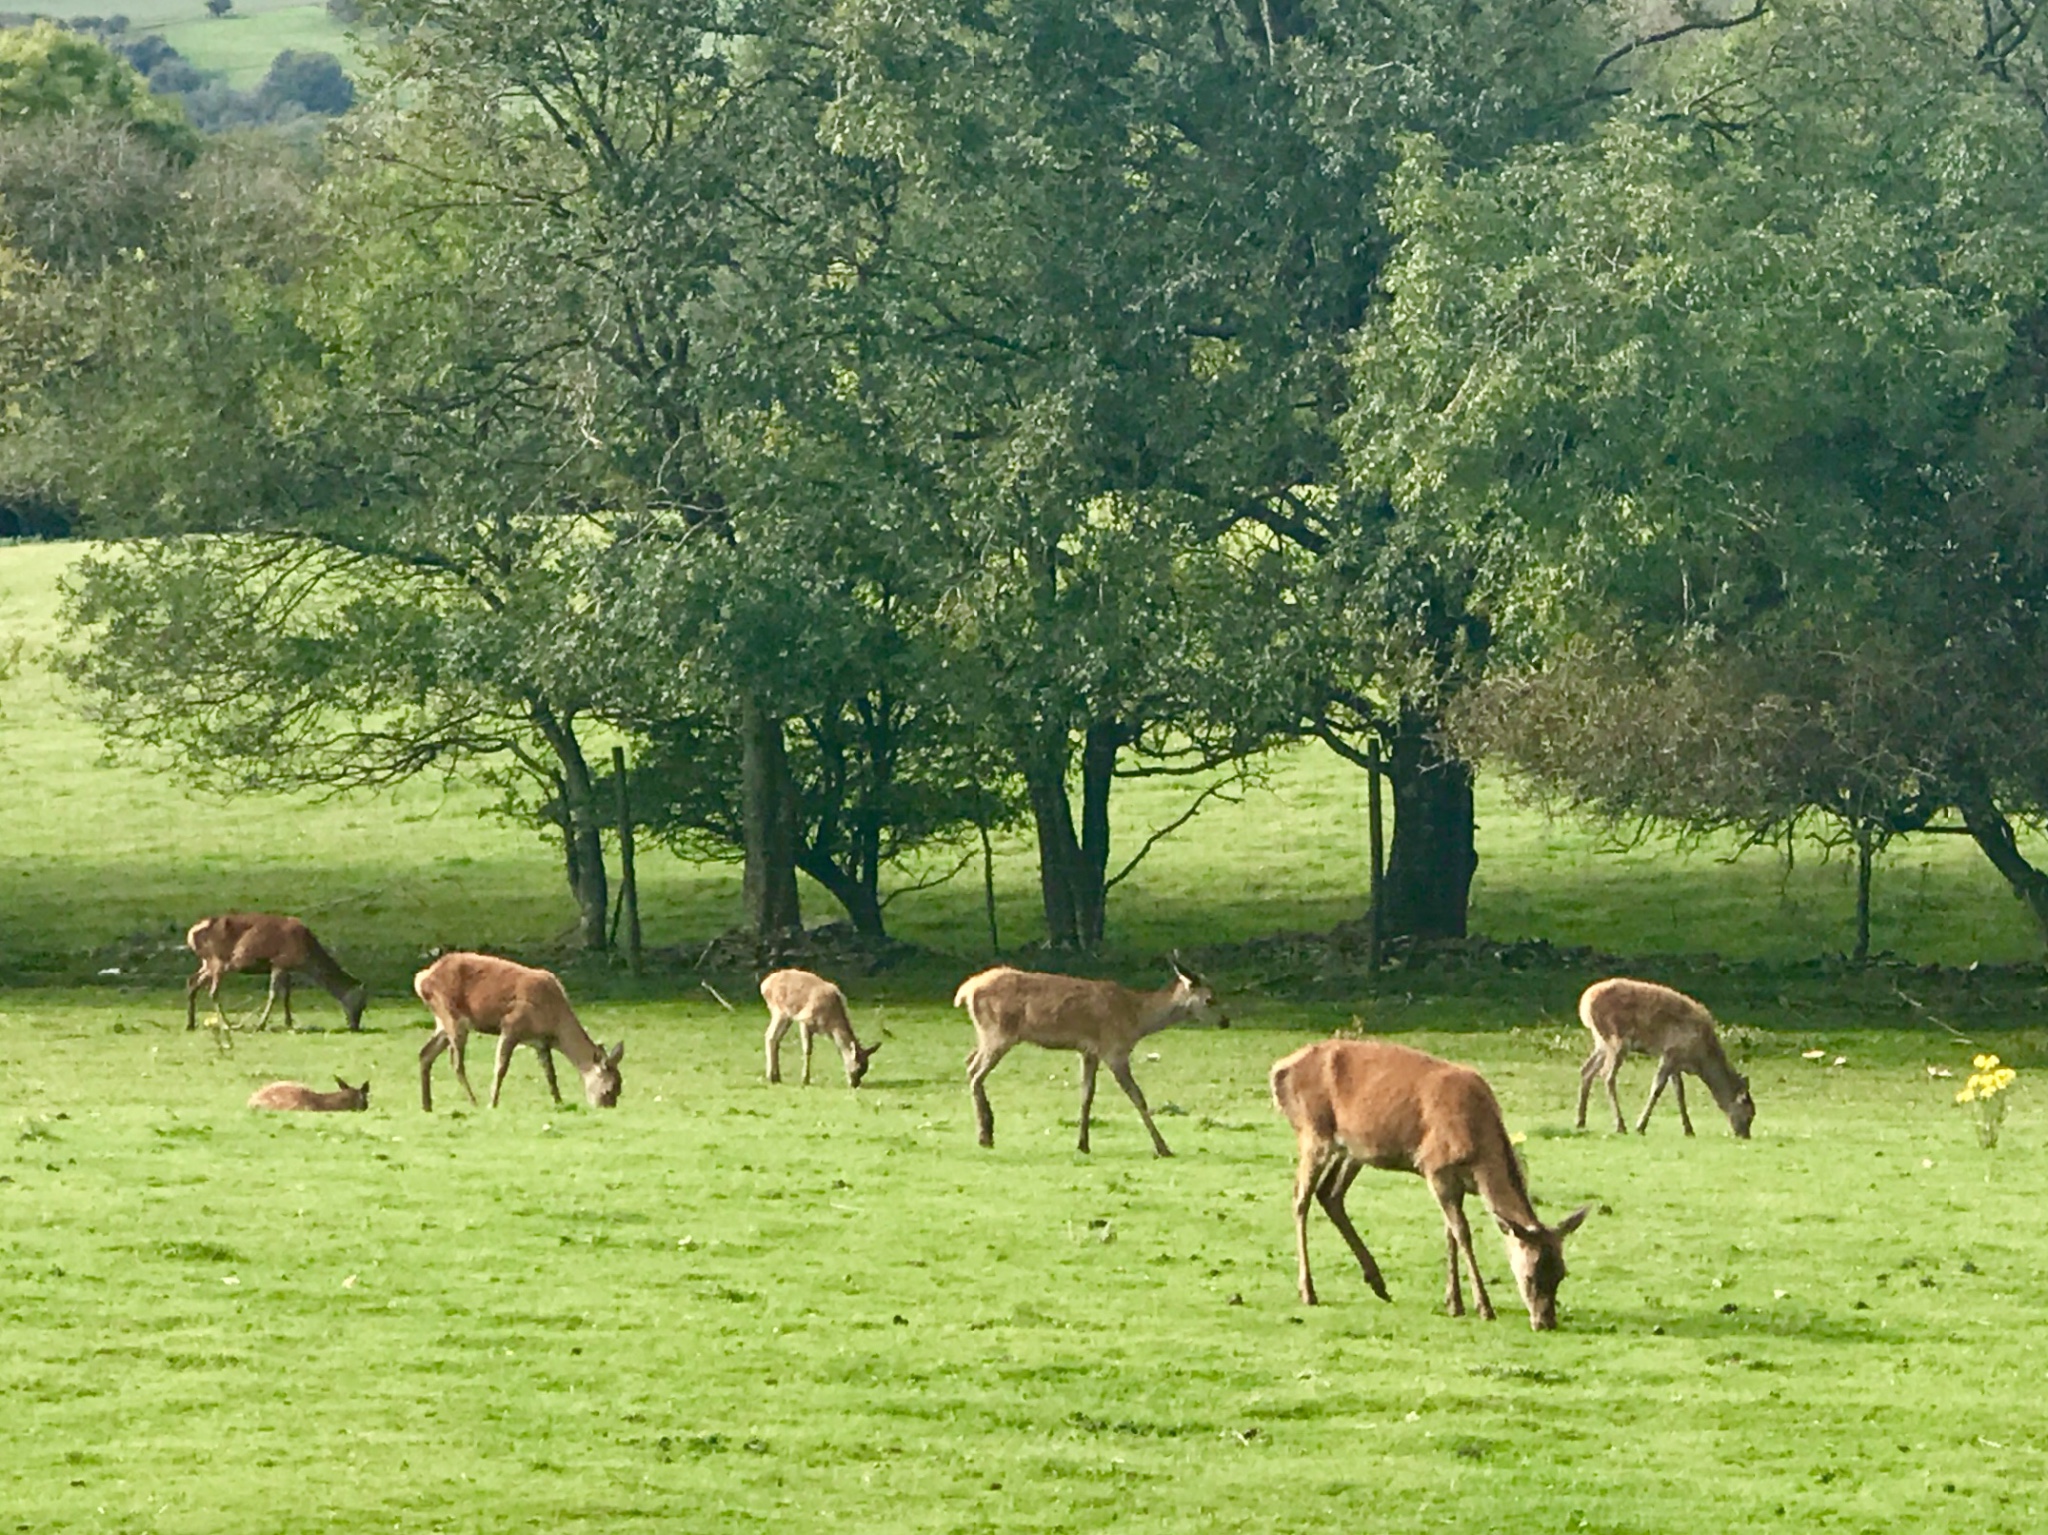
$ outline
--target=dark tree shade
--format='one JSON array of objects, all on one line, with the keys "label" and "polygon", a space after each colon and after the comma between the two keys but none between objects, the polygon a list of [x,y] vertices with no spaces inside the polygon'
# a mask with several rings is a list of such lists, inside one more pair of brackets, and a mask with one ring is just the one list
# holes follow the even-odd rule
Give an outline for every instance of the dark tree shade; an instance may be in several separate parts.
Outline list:
[{"label": "dark tree shade", "polygon": [[276,56],[259,90],[259,97],[269,103],[291,102],[311,113],[336,116],[346,112],[355,100],[355,88],[336,55],[318,51],[286,50]]}]

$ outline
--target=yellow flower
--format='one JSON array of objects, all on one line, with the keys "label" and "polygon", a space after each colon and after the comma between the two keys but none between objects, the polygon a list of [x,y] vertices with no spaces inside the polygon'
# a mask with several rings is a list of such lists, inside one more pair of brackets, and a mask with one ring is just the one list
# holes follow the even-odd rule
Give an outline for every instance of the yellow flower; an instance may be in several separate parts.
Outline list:
[{"label": "yellow flower", "polygon": [[1979,1054],[1973,1058],[1973,1067],[1980,1072],[1991,1070],[1999,1064],[1997,1055]]}]

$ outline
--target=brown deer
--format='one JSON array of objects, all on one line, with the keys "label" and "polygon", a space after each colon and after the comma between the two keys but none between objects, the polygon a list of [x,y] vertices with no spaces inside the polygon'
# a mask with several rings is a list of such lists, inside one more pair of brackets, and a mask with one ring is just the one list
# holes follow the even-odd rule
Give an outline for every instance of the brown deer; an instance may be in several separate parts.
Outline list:
[{"label": "brown deer", "polygon": [[799,1027],[803,1061],[802,1085],[809,1086],[814,1036],[821,1033],[832,1039],[840,1051],[849,1088],[859,1088],[872,1057],[883,1045],[861,1046],[850,1023],[844,994],[838,986],[811,972],[793,967],[774,971],[763,979],[759,990],[771,1016],[765,1039],[768,1082],[780,1083],[779,1046],[793,1022]]},{"label": "brown deer", "polygon": [[466,1038],[471,1031],[498,1036],[490,1103],[495,1108],[515,1048],[528,1043],[538,1052],[546,1080],[556,1103],[562,1102],[552,1056],[558,1049],[581,1074],[588,1102],[598,1108],[615,1106],[623,1086],[618,1067],[623,1054],[623,1041],[608,1052],[582,1028],[556,975],[489,955],[458,951],[445,954],[415,976],[414,989],[435,1018],[436,1030],[419,1053],[422,1109],[431,1111],[431,1071],[438,1056],[452,1050],[456,1076],[474,1105],[477,1100],[465,1073]]},{"label": "brown deer", "polygon": [[994,1119],[983,1085],[988,1073],[1019,1043],[1079,1052],[1082,1057],[1082,1083],[1078,1150],[1088,1153],[1090,1120],[1098,1066],[1104,1062],[1139,1112],[1159,1157],[1172,1155],[1130,1070],[1130,1054],[1140,1039],[1190,1018],[1227,1028],[1229,1019],[1216,1008],[1210,987],[1173,958],[1175,982],[1158,992],[1135,991],[1113,982],[995,967],[968,978],[958,989],[953,1003],[968,1010],[978,1041],[967,1060],[968,1082],[976,1110],[979,1144],[992,1147]]},{"label": "brown deer", "polygon": [[1293,1205],[1298,1247],[1298,1289],[1303,1304],[1317,1304],[1308,1257],[1307,1215],[1311,1198],[1318,1201],[1359,1262],[1365,1282],[1382,1300],[1390,1298],[1379,1267],[1346,1213],[1345,1197],[1358,1172],[1365,1167],[1417,1173],[1428,1182],[1443,1212],[1448,1248],[1447,1310],[1452,1317],[1464,1314],[1459,1272],[1461,1254],[1469,1268],[1479,1316],[1494,1319],[1463,1208],[1464,1196],[1477,1192],[1498,1224],[1533,1329],[1555,1329],[1557,1291],[1566,1274],[1563,1244],[1589,1214],[1584,1206],[1552,1228],[1541,1224],[1493,1092],[1478,1072],[1389,1041],[1332,1039],[1305,1047],[1274,1064],[1270,1079],[1274,1102],[1295,1128],[1299,1150]]},{"label": "brown deer", "polygon": [[1594,1076],[1603,1075],[1618,1133],[1627,1130],[1615,1086],[1619,1068],[1630,1052],[1658,1056],[1659,1064],[1651,1093],[1635,1128],[1642,1134],[1667,1083],[1674,1089],[1684,1135],[1693,1136],[1681,1074],[1689,1072],[1701,1078],[1726,1116],[1736,1137],[1748,1139],[1756,1111],[1747,1079],[1734,1070],[1721,1047],[1712,1013],[1691,997],[1660,984],[1625,978],[1611,978],[1591,984],[1579,999],[1578,1014],[1593,1036],[1593,1049],[1582,1067],[1576,1123],[1583,1130]]},{"label": "brown deer", "polygon": [[188,1031],[196,1026],[196,993],[205,984],[216,1015],[222,1017],[218,993],[225,974],[268,966],[271,972],[269,996],[257,1027],[266,1028],[277,1001],[284,1001],[286,1027],[292,1027],[291,989],[293,972],[302,971],[338,999],[351,1030],[359,1031],[367,993],[362,983],[342,969],[298,918],[255,913],[230,913],[201,920],[189,929],[185,943],[200,960],[199,968],[188,983]]},{"label": "brown deer", "polygon": [[301,1083],[286,1081],[273,1082],[255,1090],[246,1106],[253,1109],[328,1112],[367,1110],[370,1086],[367,1080],[359,1087],[354,1087],[337,1077],[339,1091],[329,1092],[317,1090]]}]

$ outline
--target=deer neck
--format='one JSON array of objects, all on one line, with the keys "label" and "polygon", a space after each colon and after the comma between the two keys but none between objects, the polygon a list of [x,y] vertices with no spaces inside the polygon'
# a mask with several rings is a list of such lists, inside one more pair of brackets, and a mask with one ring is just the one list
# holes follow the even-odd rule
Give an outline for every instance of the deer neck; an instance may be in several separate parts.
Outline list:
[{"label": "deer neck", "polygon": [[1142,1038],[1169,1028],[1191,1016],[1192,1011],[1180,995],[1177,987],[1169,987],[1159,991],[1141,993],[1142,1001],[1137,1020],[1136,1037]]},{"label": "deer neck", "polygon": [[587,1078],[602,1059],[594,1042],[573,1014],[568,1013],[554,1031],[552,1044],[580,1074]]},{"label": "deer neck", "polygon": [[306,974],[338,1000],[346,1002],[348,994],[362,989],[361,981],[344,970],[316,940],[311,940],[309,935],[307,960],[303,968]]},{"label": "deer neck", "polygon": [[1740,1093],[1736,1074],[1716,1041],[1708,1041],[1699,1054],[1697,1062],[1697,1074],[1709,1089],[1717,1104],[1726,1113]]},{"label": "deer neck", "polygon": [[1541,1222],[1534,1209],[1520,1162],[1502,1126],[1498,1132],[1499,1141],[1497,1156],[1480,1161],[1474,1168],[1474,1183],[1481,1198],[1490,1212],[1512,1223],[1528,1228],[1540,1226]]}]

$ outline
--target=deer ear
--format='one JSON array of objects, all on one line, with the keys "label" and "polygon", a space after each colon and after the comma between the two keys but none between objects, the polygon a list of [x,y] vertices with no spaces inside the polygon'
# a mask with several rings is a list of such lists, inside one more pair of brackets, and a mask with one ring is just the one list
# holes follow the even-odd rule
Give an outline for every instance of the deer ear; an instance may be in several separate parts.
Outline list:
[{"label": "deer ear", "polygon": [[[1540,1228],[1531,1228],[1523,1226],[1497,1215],[1496,1223],[1503,1234],[1513,1237],[1527,1245],[1535,1245],[1540,1241],[1541,1235]],[[1583,1210],[1579,1218],[1583,1218]]]},{"label": "deer ear", "polygon": [[1592,1205],[1584,1205],[1563,1220],[1554,1229],[1560,1238],[1566,1237],[1575,1232],[1591,1212]]},{"label": "deer ear", "polygon": [[624,1040],[616,1044],[604,1058],[607,1065],[613,1068],[617,1067],[622,1059],[624,1048]]},{"label": "deer ear", "polygon": [[355,1092],[361,1090],[348,1083],[337,1075],[334,1079],[339,1087],[343,1090],[349,1092]]}]

